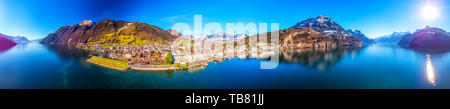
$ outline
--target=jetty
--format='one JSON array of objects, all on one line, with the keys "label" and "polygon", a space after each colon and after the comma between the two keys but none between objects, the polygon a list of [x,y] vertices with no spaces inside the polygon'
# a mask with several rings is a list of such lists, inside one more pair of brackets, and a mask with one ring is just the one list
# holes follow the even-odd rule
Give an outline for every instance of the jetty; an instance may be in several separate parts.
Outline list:
[{"label": "jetty", "polygon": [[91,57],[90,59],[86,60],[87,62],[100,66],[108,68],[115,70],[122,71],[128,71],[130,69],[130,65],[129,67],[128,62],[124,61],[115,60],[111,59],[103,58],[95,56]]}]

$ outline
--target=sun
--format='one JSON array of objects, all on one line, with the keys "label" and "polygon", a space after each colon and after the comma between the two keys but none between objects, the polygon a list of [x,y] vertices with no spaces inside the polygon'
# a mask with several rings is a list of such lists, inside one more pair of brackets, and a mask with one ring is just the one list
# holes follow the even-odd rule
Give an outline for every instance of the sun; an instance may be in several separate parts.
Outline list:
[{"label": "sun", "polygon": [[427,20],[433,20],[439,17],[439,13],[440,15],[438,8],[434,6],[430,5],[427,5],[423,7],[422,10],[422,17]]}]

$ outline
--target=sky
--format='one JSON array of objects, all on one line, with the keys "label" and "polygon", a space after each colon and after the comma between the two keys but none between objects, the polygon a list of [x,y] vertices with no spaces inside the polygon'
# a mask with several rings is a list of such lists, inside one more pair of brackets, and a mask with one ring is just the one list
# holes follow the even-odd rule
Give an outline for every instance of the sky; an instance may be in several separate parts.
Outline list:
[{"label": "sky", "polygon": [[[183,22],[193,25],[194,15],[202,15],[202,19],[203,25],[214,22],[218,23],[225,27],[225,23],[279,23],[280,29],[286,29],[304,20],[321,15],[329,16],[329,17],[346,29],[355,29],[360,30],[367,36],[371,38],[391,34],[394,32],[400,32],[409,31],[413,32],[426,26],[438,27],[448,31],[450,23],[447,19],[450,11],[450,0],[0,0],[0,33],[16,36],[24,36],[30,39],[36,39],[43,38],[63,26],[76,24],[84,20],[92,20],[96,22],[103,20],[114,20],[137,21],[146,23],[158,26],[164,29],[171,29],[174,24]],[[425,6],[432,6],[434,11],[423,12]]]}]

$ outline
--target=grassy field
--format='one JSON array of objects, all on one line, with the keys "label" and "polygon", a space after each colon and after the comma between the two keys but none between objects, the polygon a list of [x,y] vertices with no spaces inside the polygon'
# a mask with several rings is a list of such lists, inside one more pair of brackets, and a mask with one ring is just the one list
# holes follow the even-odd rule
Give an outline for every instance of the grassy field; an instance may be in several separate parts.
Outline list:
[{"label": "grassy field", "polygon": [[147,43],[151,43],[151,41],[143,40],[139,37],[132,35],[128,36],[124,35],[118,35],[118,32],[112,32],[114,33],[105,34],[105,37],[101,38],[100,41],[102,43],[111,44],[116,43],[122,45],[145,45]]},{"label": "grassy field", "polygon": [[125,67],[125,69],[130,67],[126,61],[113,60],[111,59],[103,58],[94,56],[91,58],[87,60],[93,63],[100,64],[106,66],[117,68],[124,69]]}]

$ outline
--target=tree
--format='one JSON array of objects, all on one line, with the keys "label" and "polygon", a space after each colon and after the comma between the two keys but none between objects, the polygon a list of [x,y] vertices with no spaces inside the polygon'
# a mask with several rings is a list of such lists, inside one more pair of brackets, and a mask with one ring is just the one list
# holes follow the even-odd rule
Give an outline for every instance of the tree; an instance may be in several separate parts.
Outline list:
[{"label": "tree", "polygon": [[165,64],[173,64],[174,62],[174,60],[171,52],[169,52],[166,56],[165,60]]}]

